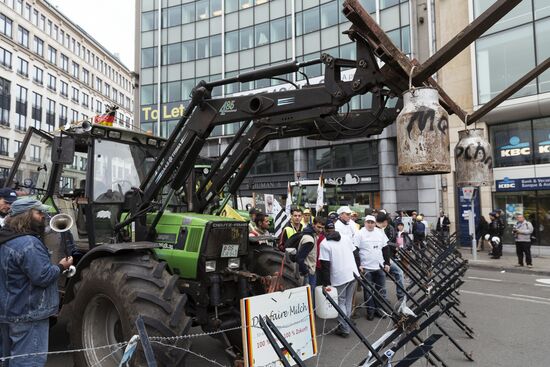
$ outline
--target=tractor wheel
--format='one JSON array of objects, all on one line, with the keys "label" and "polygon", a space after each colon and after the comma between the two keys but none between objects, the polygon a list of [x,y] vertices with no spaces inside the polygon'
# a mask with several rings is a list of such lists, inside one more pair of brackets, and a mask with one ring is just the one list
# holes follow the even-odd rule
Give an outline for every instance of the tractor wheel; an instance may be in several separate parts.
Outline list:
[{"label": "tractor wheel", "polygon": [[[102,365],[100,366],[117,367],[120,362],[125,348],[114,347],[94,349],[103,346],[129,341],[133,335],[138,334],[135,323],[138,316],[142,317],[149,337],[173,337],[186,334],[191,326],[190,318],[185,315],[186,295],[180,293],[176,286],[178,275],[170,275],[165,269],[166,263],[157,261],[149,254],[133,255],[100,258],[95,260],[81,272],[81,279],[74,285],[75,297],[71,303],[73,314],[69,326],[70,339],[74,348],[84,348],[88,350],[75,354],[75,364],[79,367]],[[159,341],[174,347],[168,347],[152,342],[155,358],[159,366],[182,366],[186,353],[180,348],[189,349],[189,339],[180,339],[176,341]],[[146,362],[140,343],[132,359],[132,366],[145,366]]]},{"label": "tractor wheel", "polygon": [[[296,263],[292,261],[279,250],[271,246],[260,246],[252,249],[251,268],[252,272],[262,276],[273,275],[278,274],[281,270],[281,266],[284,257],[283,273],[278,282],[277,291],[298,287],[303,285],[303,279],[299,274],[296,268]],[[255,286],[255,294],[264,294],[267,290],[267,286],[259,284]]]}]

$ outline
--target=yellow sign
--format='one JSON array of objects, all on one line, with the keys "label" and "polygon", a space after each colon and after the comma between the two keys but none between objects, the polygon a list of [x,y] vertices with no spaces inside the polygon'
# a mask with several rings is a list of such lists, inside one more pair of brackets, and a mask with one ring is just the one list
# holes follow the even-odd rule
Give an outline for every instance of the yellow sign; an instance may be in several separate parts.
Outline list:
[{"label": "yellow sign", "polygon": [[[179,118],[183,116],[185,112],[185,108],[183,103],[178,106],[173,104],[161,105],[161,114],[160,119],[163,120],[175,119]],[[156,107],[149,106],[147,107],[142,107],[141,114],[141,121],[158,120],[159,116],[159,109]]]}]

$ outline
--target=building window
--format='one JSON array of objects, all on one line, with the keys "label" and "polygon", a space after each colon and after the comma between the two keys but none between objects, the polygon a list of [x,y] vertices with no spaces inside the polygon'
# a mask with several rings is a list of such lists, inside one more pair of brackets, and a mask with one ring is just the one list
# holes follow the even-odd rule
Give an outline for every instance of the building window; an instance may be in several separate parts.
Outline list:
[{"label": "building window", "polygon": [[87,86],[89,83],[89,72],[88,70],[83,68],[82,71],[82,80]]},{"label": "building window", "polygon": [[34,66],[33,81],[38,84],[42,85],[43,83],[43,70],[40,68],[36,66]]},{"label": "building window", "polygon": [[89,97],[86,93],[82,93],[82,106],[86,107],[87,109],[89,106]]},{"label": "building window", "polygon": [[61,88],[60,91],[61,96],[68,98],[68,84],[66,82],[62,81],[60,81]]},{"label": "building window", "polygon": [[60,109],[59,122],[59,126],[63,126],[67,124],[68,109],[66,105],[60,104]]},{"label": "building window", "polygon": [[38,94],[35,92],[33,92],[33,104],[32,106],[31,117],[33,121],[33,125],[34,127],[39,129],[41,124],[42,116],[42,95]]},{"label": "building window", "polygon": [[30,160],[34,162],[40,162],[41,160],[41,147],[37,145],[31,144],[31,155]]},{"label": "building window", "polygon": [[48,107],[46,113],[46,124],[49,132],[50,131],[55,127],[55,101],[51,100],[52,99],[47,99]]},{"label": "building window", "polygon": [[29,31],[24,28],[20,26],[18,28],[18,42],[23,46],[27,48],[29,47]]},{"label": "building window", "polygon": [[7,68],[11,69],[12,65],[12,53],[0,47],[0,65],[2,65]]},{"label": "building window", "polygon": [[308,167],[310,171],[317,171],[329,169],[348,168],[356,168],[374,166],[378,165],[378,148],[377,141],[368,141],[363,143],[344,145],[337,145],[329,147],[310,149],[308,152]]},{"label": "building window", "polygon": [[11,100],[10,87],[11,89],[11,82],[3,78],[0,78],[0,124],[5,126],[9,126],[9,116]]},{"label": "building window", "polygon": [[43,40],[35,36],[34,35],[33,50],[34,52],[39,55],[43,57],[43,50],[44,44]]},{"label": "building window", "polygon": [[47,86],[50,90],[55,92],[56,90],[56,77],[50,74],[48,74],[48,84]]},{"label": "building window", "polygon": [[61,63],[61,69],[68,73],[69,70],[69,60],[67,56],[63,54],[61,54],[61,59],[60,57]]},{"label": "building window", "polygon": [[[22,143],[21,141],[15,140],[14,143],[14,154],[13,152],[14,157],[18,157],[17,156],[20,151]],[[24,160],[24,157],[23,158]]]},{"label": "building window", "polygon": [[32,23],[36,26],[38,26],[38,23],[39,13],[37,9],[34,9],[32,15]]},{"label": "building window", "polygon": [[18,64],[17,73],[26,78],[28,77],[28,62],[25,60],[19,57],[18,58]]},{"label": "building window", "polygon": [[103,83],[101,79],[97,77],[96,78],[96,90],[101,93],[103,89]]},{"label": "building window", "polygon": [[77,79],[79,78],[79,71],[80,69],[78,64],[74,62],[72,64],[72,76]]},{"label": "building window", "polygon": [[9,144],[9,140],[8,138],[0,137],[0,155],[7,156],[9,155],[9,150],[8,148]]},{"label": "building window", "polygon": [[4,15],[5,14],[0,14],[0,33],[1,33],[10,38],[12,37],[12,20]]},{"label": "building window", "polygon": [[102,104],[102,102],[98,100],[96,102],[96,111],[97,113],[101,113],[103,109]]},{"label": "building window", "polygon": [[271,152],[261,153],[256,160],[249,174],[258,175],[267,174],[294,173],[294,151],[283,151],[281,152]]},{"label": "building window", "polygon": [[51,46],[48,46],[48,61],[53,64],[56,64],[57,58],[57,50]]},{"label": "building window", "polygon": [[76,103],[79,103],[79,90],[77,88],[73,87],[72,88],[72,101]]},{"label": "building window", "polygon": [[78,119],[79,114],[77,110],[72,109],[71,112],[72,113],[72,117],[71,122],[76,122],[80,119]]},{"label": "building window", "polygon": [[[494,25],[476,41],[477,95],[479,104],[485,103],[509,86],[550,55],[548,44],[547,35],[550,30],[549,8],[546,1],[534,0],[536,1],[522,1],[513,10]],[[550,90],[550,73],[544,73],[528,84],[513,96],[515,98],[542,93]],[[493,2],[485,0],[473,0],[474,16],[478,16],[490,6]]]}]

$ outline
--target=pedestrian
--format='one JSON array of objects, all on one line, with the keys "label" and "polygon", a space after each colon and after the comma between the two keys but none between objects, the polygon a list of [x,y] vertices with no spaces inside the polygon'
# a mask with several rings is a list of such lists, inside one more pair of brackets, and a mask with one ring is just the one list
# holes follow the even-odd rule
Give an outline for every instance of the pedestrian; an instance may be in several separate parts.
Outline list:
[{"label": "pedestrian", "polygon": [[317,242],[319,235],[324,231],[324,219],[321,217],[315,217],[312,224],[306,226],[302,232],[303,234],[297,247],[296,260],[300,274],[304,277],[304,285],[309,284],[314,291],[316,284],[316,266],[318,257]]},{"label": "pedestrian", "polygon": [[515,238],[516,251],[518,259],[518,263],[519,264],[515,265],[520,267],[524,266],[524,253],[525,255],[525,260],[527,267],[532,268],[531,246],[531,236],[534,230],[533,226],[530,222],[526,220],[523,214],[519,214],[516,216],[517,222],[512,231]]},{"label": "pedestrian", "polygon": [[[381,297],[386,298],[385,277],[385,272],[390,271],[389,259],[385,259],[382,249],[388,244],[388,239],[383,230],[376,227],[376,218],[370,214],[365,217],[365,225],[359,232],[357,236],[356,243],[359,250],[360,264],[360,270],[369,283],[373,285],[376,291]],[[378,306],[380,306],[369,289],[364,289],[364,298],[367,308],[367,314],[366,316],[368,320],[373,320],[375,316],[384,317]]]},{"label": "pedestrian", "polygon": [[450,222],[449,217],[445,215],[444,211],[440,211],[440,215],[437,221],[436,230],[439,236],[445,240],[446,241],[448,240],[449,236],[450,226]]},{"label": "pedestrian", "polygon": [[398,225],[398,224],[403,222],[403,218],[405,215],[404,211],[401,210],[396,212],[396,216],[393,221],[393,225],[396,229]]},{"label": "pedestrian", "polygon": [[408,232],[405,231],[405,227],[403,222],[398,222],[397,225],[397,233],[396,242],[397,248],[402,248],[406,250],[412,249],[412,241],[408,233]]},{"label": "pedestrian", "polygon": [[[356,263],[356,250],[352,243],[348,241],[343,241],[339,232],[335,231],[326,233],[326,237],[321,243],[319,259],[321,263],[321,283],[324,287],[328,287],[332,286],[336,287],[338,294],[338,305],[345,313],[347,317],[351,317],[352,307],[352,299],[355,292],[355,286],[356,284],[354,275],[359,275]],[[350,328],[342,316],[338,316],[338,326],[334,333],[345,338],[349,336]]]},{"label": "pedestrian", "polygon": [[45,213],[50,209],[37,200],[27,199],[19,199],[12,203],[10,213],[5,222],[5,226],[0,232],[0,300],[0,328],[3,344],[2,348],[4,356],[27,355],[33,353],[45,353],[26,357],[17,358],[10,361],[9,366],[44,366],[47,359],[49,323],[49,317],[56,315],[59,309],[59,299],[57,285],[58,278],[72,263],[72,257],[62,259],[58,265],[51,264],[48,251],[42,240],[46,226]]},{"label": "pedestrian", "polygon": [[426,235],[426,227],[423,221],[423,216],[421,215],[415,215],[414,218],[412,226],[413,241],[414,245],[418,248],[423,248],[424,246],[424,242]]},{"label": "pedestrian", "polygon": [[9,188],[1,188],[0,191],[0,228],[3,227],[4,221],[11,207],[11,204],[17,199],[17,195],[15,191]]},{"label": "pedestrian", "polygon": [[262,213],[259,213],[255,215],[254,224],[254,229],[249,232],[249,236],[252,237],[262,236],[266,236],[270,235],[269,230],[269,216],[266,215]]},{"label": "pedestrian", "polygon": [[360,228],[360,225],[358,221],[359,220],[358,213],[352,210],[350,218],[351,223],[350,224],[354,225],[357,232]]},{"label": "pedestrian", "polygon": [[341,206],[337,211],[338,219],[335,223],[335,231],[339,232],[343,240],[351,241],[353,243],[355,235],[357,232],[355,225],[351,221],[351,216],[352,210],[347,206]]},{"label": "pedestrian", "polygon": [[257,228],[256,227],[255,221],[257,214],[261,213],[258,209],[254,208],[251,208],[249,211],[249,221],[250,219],[249,226],[249,233],[254,232],[255,232]]},{"label": "pedestrian", "polygon": [[483,251],[485,247],[485,237],[488,232],[489,228],[489,224],[483,215],[481,215],[480,218],[479,222],[476,229],[477,243],[477,251]]},{"label": "pedestrian", "polygon": [[404,287],[403,280],[404,276],[403,272],[392,259],[396,258],[397,252],[397,230],[390,224],[390,217],[386,214],[379,213],[376,218],[376,226],[385,232],[384,233],[388,239],[387,244],[382,249],[385,261],[384,265],[389,265],[389,271],[396,283],[396,295],[398,300],[402,300],[405,295],[403,291]]},{"label": "pedestrian", "polygon": [[304,228],[309,225],[312,224],[312,219],[311,210],[308,208],[307,208],[303,210],[303,216],[301,222],[301,223],[303,227]]},{"label": "pedestrian", "polygon": [[502,225],[500,221],[497,216],[497,213],[493,211],[489,215],[490,220],[489,227],[488,236],[492,246],[492,250],[490,254],[492,259],[499,259],[502,255],[502,236],[503,232]]},{"label": "pedestrian", "polygon": [[301,223],[302,219],[302,209],[298,208],[299,207],[291,208],[291,218],[289,222],[283,230],[279,242],[279,250],[284,252],[286,247],[286,243],[289,238],[293,235],[297,233],[302,231],[303,227]]}]

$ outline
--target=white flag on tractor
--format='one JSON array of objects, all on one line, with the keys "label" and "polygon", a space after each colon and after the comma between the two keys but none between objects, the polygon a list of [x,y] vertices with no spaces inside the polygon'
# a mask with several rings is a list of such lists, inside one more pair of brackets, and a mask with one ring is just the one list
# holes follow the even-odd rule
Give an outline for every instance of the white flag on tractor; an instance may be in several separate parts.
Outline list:
[{"label": "white flag on tractor", "polygon": [[288,217],[290,218],[291,214],[292,199],[292,195],[290,183],[288,183],[287,190],[287,195],[285,207],[285,211]]},{"label": "white flag on tractor", "polygon": [[316,212],[317,213],[318,213],[323,209],[324,203],[324,179],[322,171],[321,174],[319,178],[319,181],[317,191]]}]

